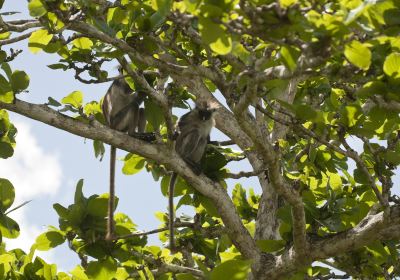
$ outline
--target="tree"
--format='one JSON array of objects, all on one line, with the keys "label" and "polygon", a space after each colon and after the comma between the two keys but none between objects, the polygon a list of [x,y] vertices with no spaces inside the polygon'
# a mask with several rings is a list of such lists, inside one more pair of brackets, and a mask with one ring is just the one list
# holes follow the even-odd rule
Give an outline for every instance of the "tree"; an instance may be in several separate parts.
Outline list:
[{"label": "tree", "polygon": [[[0,77],[0,155],[4,159],[13,155],[16,129],[8,119],[7,111],[12,111],[82,137],[93,139],[96,156],[104,153],[103,142],[129,152],[125,159],[125,172],[135,173],[145,168],[158,181],[165,193],[172,170],[180,175],[177,207],[190,204],[197,212],[191,220],[176,222],[178,254],[171,254],[167,249],[147,245],[147,233],[136,233],[132,222],[124,213],[115,215],[118,239],[111,243],[104,241],[107,195],[93,195],[87,198],[82,195],[83,181],[78,182],[74,203],[67,207],[54,204],[61,222],[38,237],[29,255],[19,250],[1,252],[4,274],[18,277],[71,279],[66,273],[57,273],[54,267],[33,256],[34,250],[46,250],[67,242],[83,261],[71,274],[77,279],[124,279],[130,278],[153,279],[203,279],[344,279],[351,276],[360,279],[392,279],[399,275],[400,200],[392,192],[395,171],[400,162],[400,91],[400,21],[400,3],[394,0],[378,1],[312,1],[290,0],[274,1],[148,0],[138,1],[32,0],[28,3],[31,18],[7,21],[7,12],[1,13],[0,56],[3,73]],[[147,143],[104,126],[99,102],[82,104],[82,92],[73,92],[59,102],[50,97],[45,105],[30,104],[16,97],[29,87],[29,78],[24,71],[12,70],[12,60],[20,54],[15,50],[5,51],[4,46],[26,39],[33,54],[42,51],[59,56],[59,63],[48,66],[57,71],[72,69],[81,83],[95,84],[125,78],[132,88],[146,91],[147,131],[157,131],[156,143]],[[216,127],[230,139],[219,146],[209,145],[202,163],[204,173],[196,175],[174,150],[172,137],[176,118],[172,113],[172,107],[187,108],[190,101],[212,100],[221,104],[216,117]],[[17,237],[18,225],[7,217],[7,210],[13,202],[13,186],[5,179],[1,179],[1,234],[6,237]],[[263,192],[259,194],[240,185],[240,178],[256,175]],[[251,172],[229,173],[229,161],[247,160],[253,168]],[[105,66],[117,63],[125,70],[123,76],[110,76]],[[159,229],[155,230],[164,242],[168,239],[165,214]],[[232,193],[227,192],[227,177],[238,180]],[[228,145],[237,145],[241,152],[237,152]],[[329,267],[321,267],[315,261],[325,263]]]}]

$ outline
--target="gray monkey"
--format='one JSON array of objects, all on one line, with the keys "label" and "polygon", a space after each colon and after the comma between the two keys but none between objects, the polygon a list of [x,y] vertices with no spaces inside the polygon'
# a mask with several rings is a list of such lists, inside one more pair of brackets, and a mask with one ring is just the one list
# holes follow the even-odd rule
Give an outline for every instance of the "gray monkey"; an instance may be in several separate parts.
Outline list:
[{"label": "gray monkey", "polygon": [[[204,154],[207,143],[210,141],[210,132],[215,124],[214,113],[218,107],[216,103],[211,103],[203,102],[202,104],[189,112],[183,115],[178,122],[178,134],[176,141],[175,150],[192,169],[195,174],[199,175],[201,172],[200,162]],[[169,246],[171,251],[175,253],[174,222],[175,218],[174,211],[174,205],[173,201],[175,184],[176,184],[177,174],[174,172],[171,177],[169,187],[169,232],[170,234],[169,239],[170,243]]]},{"label": "gray monkey", "polygon": [[[146,122],[144,109],[139,107],[147,95],[143,91],[135,92],[130,88],[125,79],[120,79],[113,82],[107,92],[103,100],[102,109],[106,124],[111,128],[122,132],[126,132],[133,137],[145,134],[144,133]],[[110,151],[110,176],[109,189],[108,212],[106,240],[110,241],[115,238],[114,234],[115,228],[114,218],[115,202],[115,172],[116,150],[115,146],[111,146]],[[151,140],[151,137],[145,140]]]}]

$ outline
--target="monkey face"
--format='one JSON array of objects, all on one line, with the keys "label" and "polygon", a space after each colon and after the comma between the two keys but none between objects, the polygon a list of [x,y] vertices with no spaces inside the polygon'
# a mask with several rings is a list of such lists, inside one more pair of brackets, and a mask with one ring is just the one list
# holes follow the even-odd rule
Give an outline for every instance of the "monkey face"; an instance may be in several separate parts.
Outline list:
[{"label": "monkey face", "polygon": [[199,109],[198,112],[199,118],[204,121],[210,120],[212,116],[215,111],[215,109]]}]

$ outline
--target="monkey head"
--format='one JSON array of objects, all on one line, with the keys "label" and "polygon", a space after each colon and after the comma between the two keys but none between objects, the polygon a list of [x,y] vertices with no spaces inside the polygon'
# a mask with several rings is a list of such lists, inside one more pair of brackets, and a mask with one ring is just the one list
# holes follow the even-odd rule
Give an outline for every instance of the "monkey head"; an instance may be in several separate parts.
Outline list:
[{"label": "monkey head", "polygon": [[203,101],[205,102],[200,103],[200,105],[197,105],[195,109],[198,113],[199,118],[204,121],[210,120],[213,116],[216,111],[219,107],[219,104],[215,102],[209,102]]}]

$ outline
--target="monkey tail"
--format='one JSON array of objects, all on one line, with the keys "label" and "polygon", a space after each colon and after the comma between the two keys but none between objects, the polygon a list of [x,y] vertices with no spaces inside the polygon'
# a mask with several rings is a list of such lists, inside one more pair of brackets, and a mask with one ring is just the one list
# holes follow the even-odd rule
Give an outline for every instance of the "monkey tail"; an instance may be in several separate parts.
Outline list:
[{"label": "monkey tail", "polygon": [[106,240],[111,241],[114,237],[114,230],[115,228],[114,223],[114,219],[115,197],[115,173],[116,151],[116,147],[112,146],[110,148],[110,174],[109,189],[108,210],[107,229]]},{"label": "monkey tail", "polygon": [[174,196],[174,189],[176,182],[177,177],[177,173],[174,172],[171,177],[169,187],[169,205],[168,210],[169,208],[169,242],[170,252],[175,253],[175,245],[174,226],[175,215],[174,210],[174,200],[173,202]]}]

